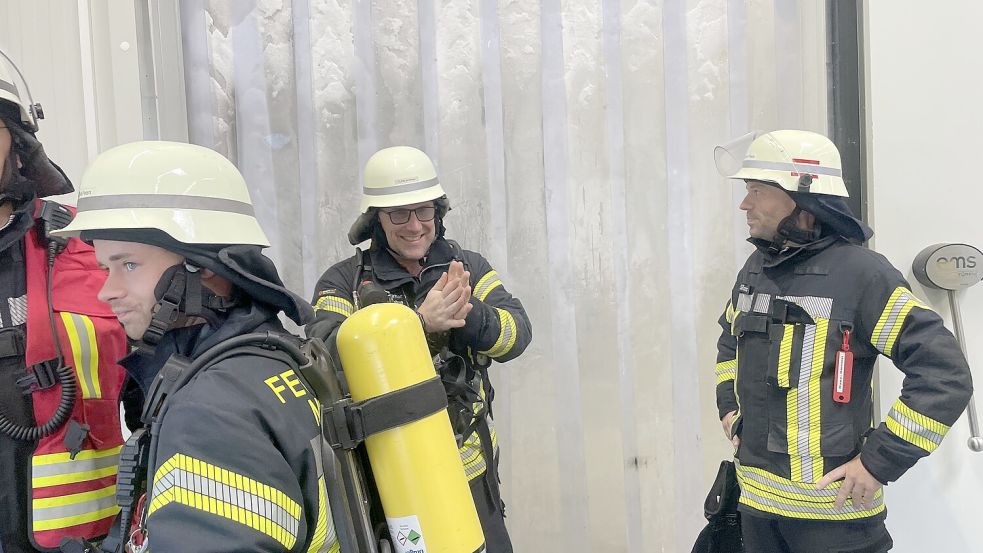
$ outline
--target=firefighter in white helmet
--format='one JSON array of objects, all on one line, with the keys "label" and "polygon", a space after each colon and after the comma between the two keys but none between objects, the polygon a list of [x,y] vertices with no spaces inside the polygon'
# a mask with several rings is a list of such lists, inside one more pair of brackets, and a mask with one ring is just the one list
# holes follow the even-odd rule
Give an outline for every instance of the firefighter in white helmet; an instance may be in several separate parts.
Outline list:
[{"label": "firefighter in white helmet", "polygon": [[[746,213],[751,243],[757,248],[740,271],[722,317],[716,369],[717,405],[725,434],[734,442],[744,543],[747,550],[804,553],[834,551],[882,552],[893,545],[886,528],[882,486],[900,478],[916,461],[934,451],[967,404],[972,391],[971,376],[959,346],[932,308],[916,297],[903,277],[884,257],[862,246],[873,232],[848,209],[839,153],[829,138],[813,132],[784,130],[751,134],[714,150],[718,169],[723,176],[744,181],[748,192],[740,207]],[[872,428],[872,370],[879,354],[889,358],[905,375],[902,392],[881,424]]]},{"label": "firefighter in white helmet", "polygon": [[71,181],[47,156],[36,136],[41,106],[28,99],[27,85],[12,62],[0,51],[0,506],[0,552],[15,553],[57,550],[62,539],[72,537],[97,538],[106,534],[117,511],[113,495],[118,451],[122,441],[117,400],[125,371],[115,362],[126,353],[126,338],[109,308],[94,297],[104,279],[90,247],[79,240],[60,240],[50,233],[72,220],[72,209],[45,198],[73,191]]},{"label": "firefighter in white helmet", "polygon": [[[137,349],[123,361],[133,385],[144,398],[142,427],[135,430],[123,450],[123,458],[136,460],[119,473],[133,495],[118,494],[123,511],[118,536],[133,551],[151,550],[157,553],[193,551],[226,552],[325,552],[338,550],[326,494],[320,444],[319,405],[298,374],[300,359],[290,353],[296,338],[286,333],[277,316],[281,312],[299,325],[308,322],[313,312],[308,303],[285,289],[274,265],[261,251],[270,244],[256,219],[247,186],[237,169],[220,154],[200,146],[169,142],[135,142],[104,151],[89,167],[82,178],[77,218],[58,235],[79,236],[92,244],[108,277],[98,296],[111,306]],[[118,543],[102,543],[103,550],[115,551]],[[262,348],[252,341],[257,333],[264,336]]]},{"label": "firefighter in white helmet", "polygon": [[353,312],[373,302],[399,302],[417,310],[447,392],[451,422],[458,437],[461,457],[484,533],[488,553],[510,552],[512,547],[504,522],[504,508],[499,491],[496,436],[492,416],[493,390],[488,372],[492,361],[505,362],[520,355],[531,340],[531,326],[520,301],[507,291],[500,277],[484,257],[446,238],[443,220],[451,207],[427,154],[412,147],[392,147],[378,151],[366,162],[360,215],[347,235],[353,246],[370,239],[370,248],[329,268],[319,280],[313,300],[316,318],[307,328],[307,334],[333,344],[338,327]]}]

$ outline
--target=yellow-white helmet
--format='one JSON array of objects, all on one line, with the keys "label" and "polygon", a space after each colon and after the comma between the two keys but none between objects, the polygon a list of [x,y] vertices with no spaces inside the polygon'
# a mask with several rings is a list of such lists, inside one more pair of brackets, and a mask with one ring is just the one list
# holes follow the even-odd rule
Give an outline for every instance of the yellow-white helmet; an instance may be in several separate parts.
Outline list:
[{"label": "yellow-white helmet", "polygon": [[729,178],[762,181],[772,183],[790,192],[808,193],[844,197],[849,195],[842,177],[841,159],[837,148],[826,136],[813,132],[798,130],[779,130],[768,132],[752,132],[724,145],[715,147],[714,155],[717,168],[721,175]]},{"label": "yellow-white helmet", "polygon": [[445,195],[444,190],[439,183],[433,163],[426,153],[416,148],[405,146],[397,146],[383,149],[372,155],[366,163],[364,175],[363,195],[361,205],[361,212],[366,213],[370,207],[391,207],[412,204],[436,199]]},{"label": "yellow-white helmet", "polygon": [[19,109],[21,122],[28,131],[33,132],[38,131],[37,119],[43,118],[39,104],[33,104],[26,98],[30,94],[18,86],[15,75],[26,88],[26,82],[10,58],[0,50],[0,100],[5,100],[15,105]]},{"label": "yellow-white helmet", "polygon": [[396,146],[380,150],[370,157],[365,166],[360,215],[349,231],[349,240],[354,245],[370,238],[375,215],[371,210],[377,208],[403,206],[434,200],[438,209],[438,214],[441,218],[451,207],[439,182],[433,163],[426,153],[416,148],[405,146]]},{"label": "yellow-white helmet", "polygon": [[64,236],[78,236],[81,232],[129,229],[156,229],[185,244],[233,244],[269,246],[269,241],[256,219],[246,183],[234,165],[220,154],[207,148],[191,144],[160,141],[144,141],[125,144],[101,153],[84,172],[79,192],[78,212],[72,223],[54,234]]}]

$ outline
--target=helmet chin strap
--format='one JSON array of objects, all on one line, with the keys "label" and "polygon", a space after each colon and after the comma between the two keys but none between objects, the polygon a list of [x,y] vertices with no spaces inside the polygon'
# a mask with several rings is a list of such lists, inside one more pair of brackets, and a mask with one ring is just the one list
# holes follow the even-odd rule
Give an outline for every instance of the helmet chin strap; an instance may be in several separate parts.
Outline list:
[{"label": "helmet chin strap", "polygon": [[775,254],[779,253],[791,244],[806,244],[814,240],[818,237],[819,229],[818,222],[816,228],[810,229],[803,229],[797,226],[799,215],[803,210],[797,205],[793,211],[780,222],[775,237],[769,246],[769,251]]},{"label": "helmet chin strap", "polygon": [[219,315],[237,303],[237,297],[224,298],[215,294],[201,283],[201,268],[186,262],[171,267],[163,273],[155,289],[155,294],[158,298],[150,323],[141,340],[152,349],[158,344],[165,333],[180,323],[192,318],[201,318],[215,325],[220,319]]}]

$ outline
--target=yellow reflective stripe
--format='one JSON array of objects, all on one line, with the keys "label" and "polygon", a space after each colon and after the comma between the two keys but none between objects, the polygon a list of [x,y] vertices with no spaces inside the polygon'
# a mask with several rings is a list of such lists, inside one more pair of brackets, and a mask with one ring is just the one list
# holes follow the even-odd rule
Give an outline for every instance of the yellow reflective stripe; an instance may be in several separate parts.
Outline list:
[{"label": "yellow reflective stripe", "polygon": [[892,407],[886,418],[885,423],[889,430],[900,438],[930,453],[939,446],[950,427],[932,418],[915,411],[898,399]]},{"label": "yellow reflective stripe", "polygon": [[103,450],[83,450],[79,452],[73,461],[70,453],[66,452],[51,454],[39,454],[32,457],[32,465],[36,467],[39,466],[70,462],[80,462],[88,460],[99,459],[118,455],[122,448],[122,446],[115,447]]},{"label": "yellow reflective stripe", "polygon": [[787,446],[790,457],[790,472],[792,480],[802,482],[814,482],[822,477],[823,465],[820,449],[821,423],[821,377],[825,360],[825,352],[829,323],[828,319],[816,318],[816,325],[806,325],[803,336],[802,361],[799,370],[799,386],[789,390],[786,396],[787,418]]},{"label": "yellow reflective stripe", "polygon": [[735,318],[736,311],[733,307],[731,302],[728,303],[725,309],[725,321],[732,324]]},{"label": "yellow reflective stripe", "polygon": [[118,504],[95,511],[79,515],[46,521],[35,521],[33,525],[34,531],[38,531],[51,530],[70,527],[115,517],[119,513],[120,509]]},{"label": "yellow reflective stripe", "polygon": [[[486,471],[487,464],[482,447],[480,438],[477,432],[473,432],[464,442],[459,452],[465,471],[466,478],[470,481]],[[494,425],[494,421],[486,416],[485,420],[488,422],[489,426],[490,435],[492,439],[492,451],[497,451],[498,447],[497,440],[497,432]]]},{"label": "yellow reflective stripe", "polygon": [[32,500],[32,526],[34,531],[43,531],[69,527],[115,516],[119,509],[115,499],[116,488],[114,484],[100,489],[92,491],[48,498],[36,499]]},{"label": "yellow reflective stripe", "polygon": [[37,455],[32,458],[32,487],[39,488],[83,482],[115,475],[117,471],[118,456],[121,446],[104,450],[82,450],[73,461],[68,452],[62,453],[42,455]]},{"label": "yellow reflective stripe", "polygon": [[849,498],[842,509],[836,509],[835,502],[842,481],[833,482],[823,490],[817,490],[814,484],[794,481],[754,467],[746,467],[735,461],[738,479],[741,489],[740,502],[758,510],[791,518],[825,520],[850,520],[874,516],[884,510],[882,489],[876,492],[872,506],[867,509],[855,507]]},{"label": "yellow reflective stripe", "polygon": [[94,470],[78,472],[69,474],[54,476],[36,477],[32,478],[32,487],[38,488],[76,483],[112,476],[117,474],[118,469],[116,465],[113,466]]},{"label": "yellow reflective stripe", "polygon": [[735,309],[733,313],[733,318],[730,320],[731,328],[730,327],[731,335],[736,335],[736,327],[735,329],[736,322],[738,315],[742,312],[738,309]]},{"label": "yellow reflective stripe", "polygon": [[154,476],[152,497],[148,513],[149,518],[168,504],[174,503],[215,515],[249,527],[276,540],[288,549],[293,548],[298,536],[301,512],[301,507],[282,491],[221,467],[181,454],[175,454],[158,468]]},{"label": "yellow reflective stripe", "polygon": [[817,318],[816,323],[817,329],[812,358],[812,371],[808,380],[809,414],[808,413],[809,427],[808,455],[812,458],[812,478],[808,481],[816,482],[822,478],[824,466],[821,451],[821,378],[825,363],[827,341],[829,325],[829,319]]},{"label": "yellow reflective stripe", "polygon": [[904,287],[898,287],[894,291],[888,301],[877,323],[871,336],[871,343],[883,354],[890,357],[896,340],[911,309],[917,307],[922,309],[931,310],[925,303],[920,301],[910,290]]},{"label": "yellow reflective stripe", "polygon": [[733,358],[733,360],[718,362],[715,369],[716,379],[716,383],[719,384],[736,378],[737,360]]},{"label": "yellow reflective stripe", "polygon": [[500,321],[500,331],[499,336],[494,345],[487,350],[478,352],[494,358],[507,354],[515,344],[517,331],[516,324],[512,314],[506,310],[498,308],[493,308],[497,311]]},{"label": "yellow reflective stripe", "polygon": [[321,414],[320,404],[318,400],[314,399],[309,399],[308,404],[312,411],[316,422],[318,426],[320,426]]},{"label": "yellow reflective stripe", "polygon": [[780,346],[777,374],[779,387],[786,389],[790,387],[789,367],[791,359],[791,348],[794,331],[794,325],[789,324],[785,324],[783,337]]},{"label": "yellow reflective stripe", "polygon": [[53,497],[45,498],[36,498],[32,500],[32,505],[34,509],[44,509],[54,507],[60,507],[71,504],[79,504],[88,502],[95,499],[114,496],[116,488],[114,484],[103,488],[91,491]]},{"label": "yellow reflective stripe", "polygon": [[332,549],[336,550],[341,547],[335,535],[333,525],[328,525],[329,511],[326,497],[324,477],[322,476],[318,478],[318,511],[317,520],[307,553],[330,553]]},{"label": "yellow reflective stripe", "polygon": [[492,270],[485,274],[476,284],[472,295],[483,302],[493,289],[502,285],[502,283],[496,271]]},{"label": "yellow reflective stripe", "polygon": [[71,345],[74,361],[73,365],[78,378],[83,399],[101,398],[101,388],[98,377],[98,349],[95,331],[91,319],[84,315],[66,312],[61,312],[60,315]]},{"label": "yellow reflective stripe", "polygon": [[314,306],[314,310],[319,310],[333,312],[340,314],[347,317],[354,313],[354,305],[348,300],[342,297],[326,295],[318,299]]}]

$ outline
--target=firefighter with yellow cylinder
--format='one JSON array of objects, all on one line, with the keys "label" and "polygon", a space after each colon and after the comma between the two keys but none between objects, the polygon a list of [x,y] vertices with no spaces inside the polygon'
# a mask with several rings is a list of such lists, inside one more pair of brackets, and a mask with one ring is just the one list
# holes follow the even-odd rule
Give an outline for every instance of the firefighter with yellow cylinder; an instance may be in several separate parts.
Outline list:
[{"label": "firefighter with yellow cylinder", "polygon": [[[442,383],[447,416],[426,418],[367,438],[366,447],[396,551],[422,551],[410,537],[421,534],[429,553],[436,544],[432,528],[456,537],[458,533],[448,514],[462,509],[452,504],[459,474],[466,479],[488,553],[511,553],[512,547],[506,526],[498,479],[498,447],[491,408],[494,394],[489,371],[493,361],[506,362],[521,354],[531,340],[531,326],[520,301],[508,292],[501,277],[484,257],[445,237],[444,218],[451,208],[429,156],[415,148],[400,146],[377,151],[365,165],[361,212],[348,234],[353,246],[371,239],[370,247],[329,268],[318,282],[313,300],[316,319],[306,327],[307,334],[337,348],[354,402],[375,396],[385,397],[418,386],[434,394]],[[453,469],[444,464],[445,446],[439,443],[439,433],[456,437],[459,459]],[[459,541],[446,551],[473,551],[471,542]],[[455,541],[471,534],[462,529]],[[431,413],[431,404],[416,411]],[[411,405],[400,401],[397,411]],[[359,416],[345,417],[359,422]]]},{"label": "firefighter with yellow cylinder", "polygon": [[[371,306],[357,313],[343,324],[338,332],[337,347],[354,402],[371,402],[402,393],[385,412],[402,413],[415,410],[414,402],[420,403],[424,412],[432,411],[421,418],[365,437],[365,445],[386,518],[393,547],[400,553],[476,552],[484,551],[484,540],[455,444],[448,416],[444,408],[443,387],[436,375],[417,315],[406,306],[386,303]],[[421,405],[429,397],[438,410]],[[431,385],[430,394],[420,389],[427,384]]]}]

